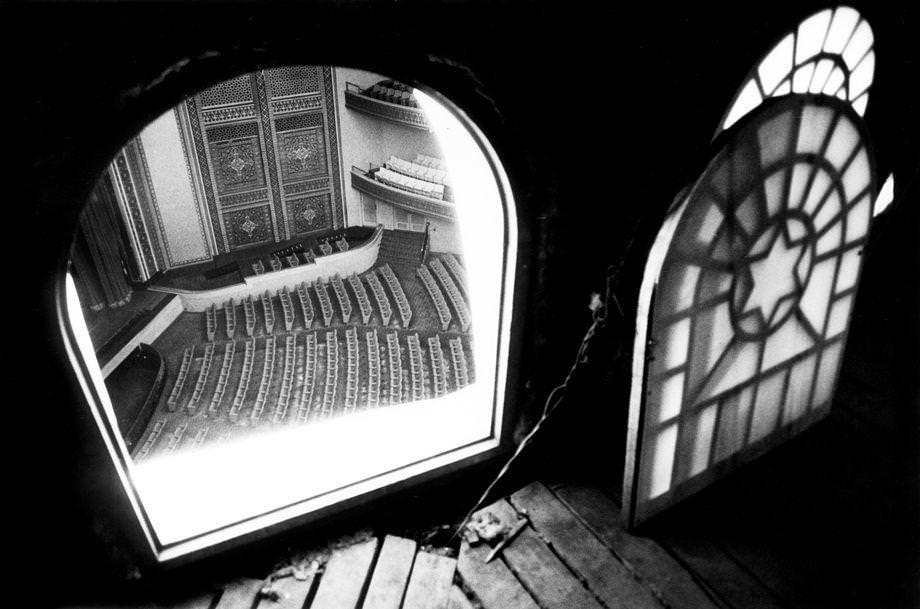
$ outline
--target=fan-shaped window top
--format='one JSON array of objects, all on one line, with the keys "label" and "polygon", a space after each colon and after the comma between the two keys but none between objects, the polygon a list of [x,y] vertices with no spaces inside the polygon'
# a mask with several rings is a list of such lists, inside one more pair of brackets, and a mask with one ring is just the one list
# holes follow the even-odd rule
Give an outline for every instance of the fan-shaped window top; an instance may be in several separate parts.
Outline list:
[{"label": "fan-shaped window top", "polygon": [[624,493],[635,510],[630,520],[641,520],[709,482],[741,458],[753,456],[827,414],[831,402],[862,261],[861,253],[871,221],[874,196],[873,163],[858,116],[844,103],[826,97],[792,96],[769,105],[728,142],[660,231],[649,260],[642,289],[630,411],[630,432],[638,463],[628,469]]},{"label": "fan-shaped window top", "polygon": [[726,129],[761,103],[764,99],[793,93],[809,93],[831,95],[850,102],[859,115],[864,115],[875,66],[874,41],[871,26],[857,11],[849,7],[839,7],[835,9],[826,9],[807,18],[792,32],[787,34],[759,63],[748,75],[721,122],[719,131]]}]

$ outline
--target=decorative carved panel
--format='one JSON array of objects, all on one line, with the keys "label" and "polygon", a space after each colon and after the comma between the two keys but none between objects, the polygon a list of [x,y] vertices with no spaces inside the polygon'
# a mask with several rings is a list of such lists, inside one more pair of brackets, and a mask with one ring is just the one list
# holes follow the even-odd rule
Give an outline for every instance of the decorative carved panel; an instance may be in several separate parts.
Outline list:
[{"label": "decorative carved panel", "polygon": [[218,192],[223,194],[265,187],[265,177],[262,164],[261,152],[257,138],[248,138],[244,140],[236,140],[211,144],[211,157],[214,168]]},{"label": "decorative carved panel", "polygon": [[311,129],[278,134],[278,146],[281,158],[282,182],[291,182],[327,173],[325,142],[320,127]]},{"label": "decorative carved panel", "polygon": [[229,244],[231,249],[273,241],[272,215],[269,206],[264,206],[224,212],[223,219]]},{"label": "decorative carved panel", "polygon": [[289,200],[287,204],[289,217],[295,234],[303,234],[321,230],[328,227],[331,214],[331,203],[329,193],[321,195]]},{"label": "decorative carved panel", "polygon": [[253,101],[253,93],[250,74],[245,74],[238,77],[225,81],[205,90],[198,96],[202,107],[208,107],[248,102]]},{"label": "decorative carved panel", "polygon": [[272,99],[289,96],[300,95],[319,92],[319,69],[315,66],[290,66],[266,71],[269,81]]}]

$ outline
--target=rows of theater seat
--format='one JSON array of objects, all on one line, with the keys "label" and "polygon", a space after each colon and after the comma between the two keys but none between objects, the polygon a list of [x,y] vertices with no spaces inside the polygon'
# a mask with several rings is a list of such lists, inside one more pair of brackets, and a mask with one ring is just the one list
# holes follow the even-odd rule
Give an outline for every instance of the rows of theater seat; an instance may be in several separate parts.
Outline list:
[{"label": "rows of theater seat", "polygon": [[345,252],[352,248],[345,235],[339,235],[321,240],[315,245],[319,252],[315,252],[312,248],[308,248],[301,243],[271,253],[267,258],[268,268],[262,257],[249,262],[249,266],[254,274],[259,275],[264,273],[269,269],[273,272],[287,268],[291,268],[315,263],[318,256],[328,255],[337,252]]},{"label": "rows of theater seat", "polygon": [[468,331],[471,323],[471,315],[466,301],[463,294],[455,282],[455,277],[450,274],[439,258],[435,258],[426,265],[422,265],[417,268],[417,273],[437,312],[441,325],[442,331],[447,331],[454,318],[462,331]]},{"label": "rows of theater seat", "polygon": [[362,91],[363,95],[386,102],[414,108],[418,108],[418,104],[412,93],[412,89],[405,85],[396,81],[389,80],[385,80],[368,87]]}]

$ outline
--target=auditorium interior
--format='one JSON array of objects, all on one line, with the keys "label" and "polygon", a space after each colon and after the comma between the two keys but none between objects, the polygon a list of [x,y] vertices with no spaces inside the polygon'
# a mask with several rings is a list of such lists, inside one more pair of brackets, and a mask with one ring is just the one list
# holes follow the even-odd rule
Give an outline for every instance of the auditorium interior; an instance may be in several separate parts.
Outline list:
[{"label": "auditorium interior", "polygon": [[[338,4],[322,1],[310,7],[196,4],[179,20],[162,5],[61,7],[44,17],[24,6],[6,10],[9,52],[14,28],[46,27],[46,42],[22,41],[31,58],[13,69],[28,103],[14,132],[27,152],[23,199],[6,217],[19,238],[7,244],[10,273],[40,304],[9,310],[14,342],[3,357],[35,407],[9,403],[17,462],[12,541],[21,606],[219,609],[508,608],[793,609],[920,607],[920,210],[920,107],[916,93],[918,10],[869,4],[775,6],[757,16],[723,2],[662,15],[645,6],[632,16],[549,1],[487,8],[477,3]],[[106,36],[67,37],[73,24]]]}]

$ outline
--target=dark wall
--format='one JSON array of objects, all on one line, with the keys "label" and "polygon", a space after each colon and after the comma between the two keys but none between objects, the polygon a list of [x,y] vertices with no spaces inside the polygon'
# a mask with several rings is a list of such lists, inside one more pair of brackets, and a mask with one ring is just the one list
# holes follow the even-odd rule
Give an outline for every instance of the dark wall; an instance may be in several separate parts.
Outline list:
[{"label": "dark wall", "polygon": [[[494,144],[507,169],[517,201],[524,256],[519,269],[523,283],[514,393],[525,420],[533,420],[548,390],[562,378],[589,323],[589,294],[603,289],[607,266],[626,260],[617,298],[628,315],[634,302],[644,251],[671,200],[705,167],[715,126],[748,69],[792,24],[824,5],[800,1],[793,10],[772,4],[754,19],[749,6],[731,3],[672,10],[656,3],[641,3],[628,13],[611,4],[559,2],[321,2],[305,4],[259,3],[4,4],[0,15],[2,51],[7,67],[7,184],[15,189],[3,211],[5,269],[13,288],[3,300],[5,319],[14,319],[2,356],[10,387],[20,387],[26,399],[7,399],[7,445],[16,456],[7,485],[7,501],[22,508],[12,537],[24,590],[45,580],[41,566],[50,562],[58,583],[45,599],[126,577],[118,558],[130,543],[114,523],[93,518],[95,503],[126,511],[125,498],[109,485],[112,475],[66,360],[56,319],[54,287],[80,206],[105,163],[140,128],[189,93],[242,72],[283,63],[338,64],[364,68],[439,89],[469,113]],[[914,85],[918,72],[917,11],[855,2],[872,23],[877,37],[878,69],[867,118],[884,173],[892,166],[917,203],[919,109]],[[590,377],[607,383],[603,393],[586,381],[577,421],[555,437],[554,451],[564,455],[577,445],[570,434],[616,420],[626,406],[622,377],[633,335],[628,323],[607,334]],[[904,337],[917,337],[916,264],[918,260],[916,205],[900,205],[886,255],[893,265],[880,265],[899,290]],[[896,349],[915,349],[916,342],[907,338]]]}]

